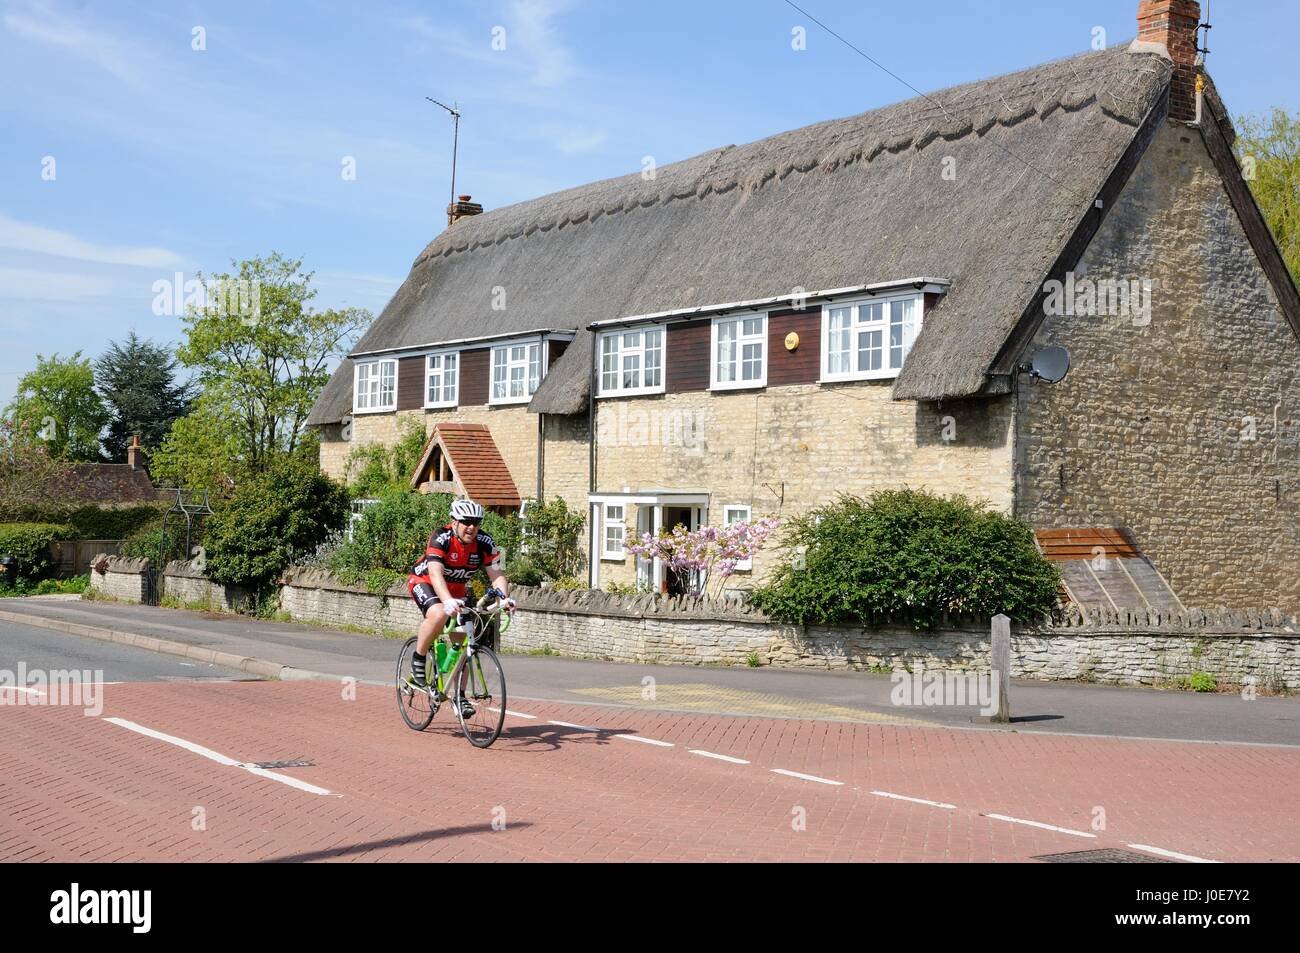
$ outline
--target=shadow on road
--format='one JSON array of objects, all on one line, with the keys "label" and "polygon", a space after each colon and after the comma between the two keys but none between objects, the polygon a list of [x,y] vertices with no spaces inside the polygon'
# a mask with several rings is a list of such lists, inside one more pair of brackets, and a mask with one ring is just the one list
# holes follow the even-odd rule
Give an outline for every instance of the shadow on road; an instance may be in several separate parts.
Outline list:
[{"label": "shadow on road", "polygon": [[[377,850],[426,843],[476,833],[499,833],[488,823],[425,831],[411,835],[336,847],[322,850],[269,858],[261,862],[270,863],[308,862],[335,859]],[[533,826],[528,822],[512,822],[509,829],[515,829]]]}]

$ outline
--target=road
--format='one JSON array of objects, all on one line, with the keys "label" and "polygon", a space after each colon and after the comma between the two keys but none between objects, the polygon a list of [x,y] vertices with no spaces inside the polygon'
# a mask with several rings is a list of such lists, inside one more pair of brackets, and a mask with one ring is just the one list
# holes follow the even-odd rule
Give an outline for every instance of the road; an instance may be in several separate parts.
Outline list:
[{"label": "road", "polygon": [[[808,696],[752,691],[758,673],[679,670],[652,684],[656,698],[641,698],[644,667],[630,666],[616,679],[603,667],[585,685],[569,660],[506,656],[506,670],[516,688],[553,671],[548,699],[521,689],[512,696],[504,736],[487,752],[470,748],[446,709],[423,734],[410,731],[399,719],[391,687],[363,682],[249,680],[246,674],[0,620],[0,670],[101,669],[101,709],[38,703],[30,692],[0,692],[0,860],[694,860],[1019,861],[1104,847],[1167,860],[1300,861],[1300,747],[1088,736],[1047,731],[959,729],[835,700],[839,686]],[[702,686],[712,686],[721,707],[746,708],[746,714],[716,714]],[[1289,718],[1294,700],[1266,700]],[[1180,702],[1215,702],[1214,697],[1178,696]],[[109,615],[119,607],[78,606]],[[666,692],[676,710],[658,704]]]}]

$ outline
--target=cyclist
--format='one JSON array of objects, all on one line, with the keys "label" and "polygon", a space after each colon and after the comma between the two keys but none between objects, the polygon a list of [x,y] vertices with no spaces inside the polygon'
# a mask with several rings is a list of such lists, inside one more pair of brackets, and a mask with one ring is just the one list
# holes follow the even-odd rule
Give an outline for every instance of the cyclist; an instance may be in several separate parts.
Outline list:
[{"label": "cyclist", "polygon": [[[413,658],[413,673],[418,685],[427,685],[426,661],[430,648],[449,618],[453,618],[465,600],[468,584],[472,576],[481,568],[486,570],[492,587],[500,592],[507,612],[513,612],[516,602],[508,597],[508,582],[502,570],[503,554],[490,535],[479,531],[484,515],[483,507],[469,499],[456,499],[451,506],[452,523],[431,533],[424,556],[408,576],[408,590],[424,618],[419,630],[417,646]],[[475,711],[457,687],[457,700],[462,715],[468,719]],[[450,638],[458,646],[464,643],[464,632],[456,631]]]}]

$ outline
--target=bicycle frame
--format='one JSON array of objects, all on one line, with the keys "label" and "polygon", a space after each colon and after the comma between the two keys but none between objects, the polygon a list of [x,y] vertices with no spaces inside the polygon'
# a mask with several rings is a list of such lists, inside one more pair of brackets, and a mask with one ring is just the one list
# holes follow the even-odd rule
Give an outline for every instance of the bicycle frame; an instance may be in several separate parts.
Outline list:
[{"label": "bicycle frame", "polygon": [[[448,651],[454,652],[456,656],[454,664],[445,674],[437,668],[435,651],[434,678],[429,687],[433,689],[434,699],[439,705],[447,699],[447,689],[457,684],[462,670],[477,653],[479,638],[494,617],[501,621],[500,634],[508,630],[511,618],[503,613],[503,608],[499,604],[493,608],[485,610],[468,606],[462,607],[462,615],[473,615],[476,623],[474,632],[457,648],[448,638],[449,646]],[[456,631],[461,615],[449,620],[439,638],[450,635]],[[482,691],[488,691],[480,667],[478,673]],[[471,678],[475,670],[471,669]]]}]

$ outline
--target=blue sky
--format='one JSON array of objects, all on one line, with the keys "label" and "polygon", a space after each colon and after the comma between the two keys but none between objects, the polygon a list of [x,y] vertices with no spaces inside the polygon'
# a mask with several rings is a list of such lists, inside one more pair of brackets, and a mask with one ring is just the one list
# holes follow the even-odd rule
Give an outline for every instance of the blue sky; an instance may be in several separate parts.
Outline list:
[{"label": "blue sky", "polygon": [[[39,353],[96,355],[131,330],[160,342],[177,340],[180,320],[152,312],[154,281],[224,269],[231,260],[281,250],[316,270],[319,306],[357,306],[378,314],[423,246],[442,228],[449,191],[451,122],[423,97],[459,102],[463,112],[457,187],[490,209],[588,181],[639,171],[646,155],[659,164],[912,97],[910,90],[826,34],[782,0],[662,0],[654,5],[613,0],[440,0],[436,2],[75,2],[71,0],[0,0],[0,375],[0,407]],[[1138,0],[936,0],[914,4],[860,0],[795,0],[802,7],[924,92],[1088,50],[1098,26],[1111,44],[1132,39]],[[1233,113],[1300,108],[1293,38],[1300,33],[1300,3],[1214,3],[1209,68]],[[807,50],[792,50],[792,29],[807,28]],[[355,180],[341,174],[346,156],[355,159]],[[194,50],[196,27],[207,49]]]}]

